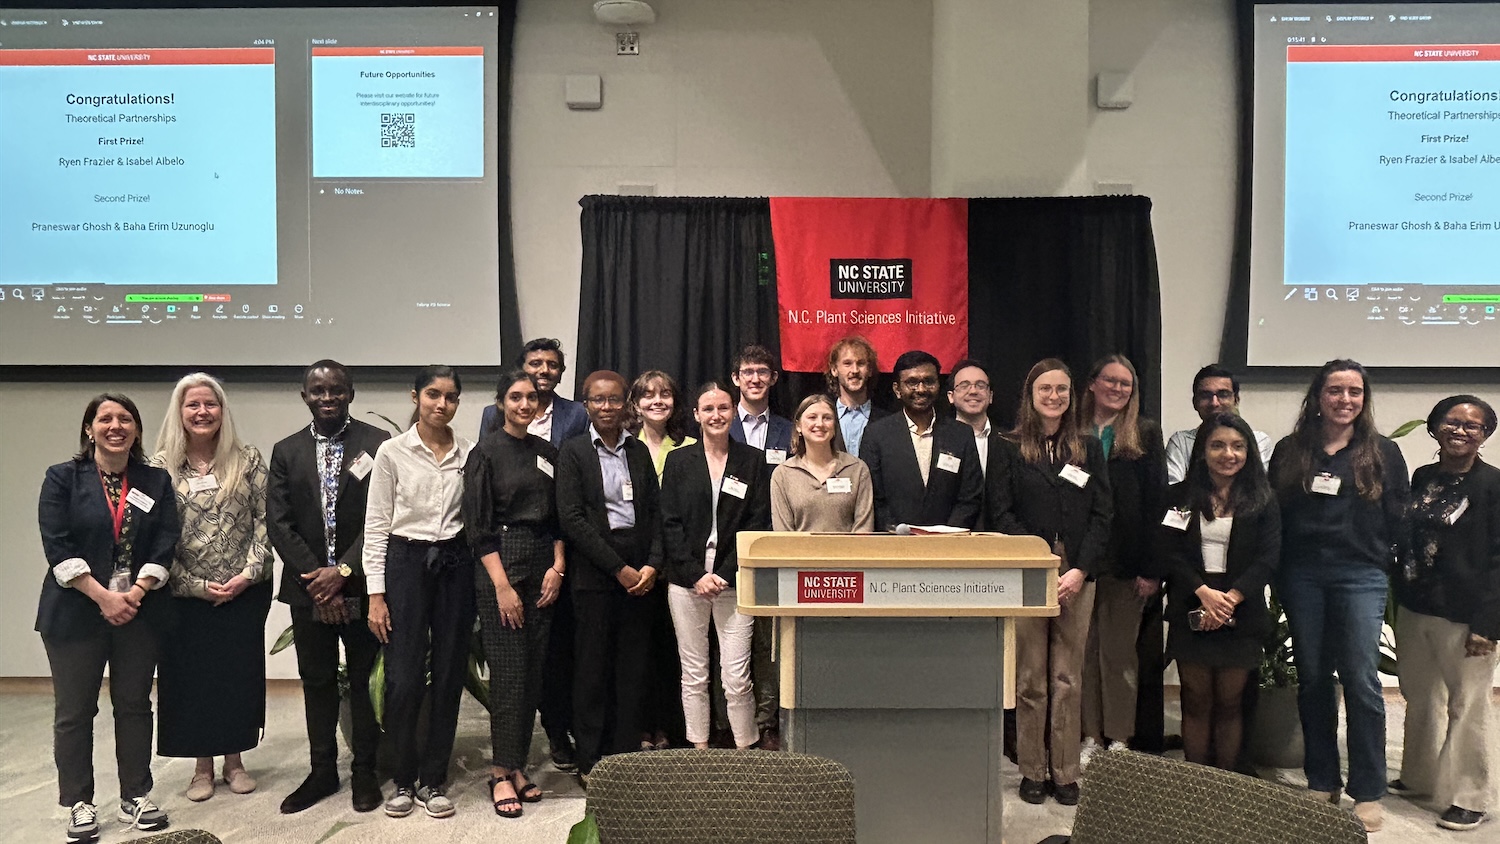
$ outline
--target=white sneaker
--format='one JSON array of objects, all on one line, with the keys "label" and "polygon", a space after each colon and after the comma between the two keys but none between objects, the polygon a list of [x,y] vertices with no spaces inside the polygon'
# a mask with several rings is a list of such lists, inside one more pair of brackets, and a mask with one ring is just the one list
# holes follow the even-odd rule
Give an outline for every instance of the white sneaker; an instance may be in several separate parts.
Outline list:
[{"label": "white sneaker", "polygon": [[1107,751],[1112,752],[1128,750],[1128,745],[1124,742],[1114,740],[1109,743]]},{"label": "white sneaker", "polygon": [[1090,737],[1084,739],[1080,754],[1080,768],[1086,768],[1089,764],[1094,755],[1100,751],[1100,746],[1094,738]]},{"label": "white sneaker", "polygon": [[167,813],[155,805],[148,796],[140,796],[127,800],[121,798],[117,818],[122,823],[130,825],[130,828],[143,831],[153,831],[164,829],[169,825]]}]

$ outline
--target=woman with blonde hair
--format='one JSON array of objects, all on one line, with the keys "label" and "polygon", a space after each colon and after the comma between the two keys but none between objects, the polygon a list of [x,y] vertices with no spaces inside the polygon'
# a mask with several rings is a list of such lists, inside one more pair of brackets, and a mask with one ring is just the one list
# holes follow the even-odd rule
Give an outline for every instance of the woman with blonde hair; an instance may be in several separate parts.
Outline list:
[{"label": "woman with blonde hair", "polygon": [[825,394],[814,394],[802,400],[793,419],[792,456],[771,475],[772,530],[859,533],[874,531],[873,485],[868,465],[846,452],[833,398]]},{"label": "woman with blonde hair", "polygon": [[221,382],[203,372],[182,377],[174,389],[151,463],[169,472],[182,527],[169,583],[178,619],[175,635],[165,638],[158,676],[160,756],[196,758],[197,764],[185,796],[194,801],[208,800],[215,792],[214,756],[224,756],[222,780],[234,794],[254,791],[257,784],[244,768],[240,753],[256,746],[265,721],[265,664],[264,629],[272,596],[272,560],[266,524],[268,470],[258,450],[239,441]]}]

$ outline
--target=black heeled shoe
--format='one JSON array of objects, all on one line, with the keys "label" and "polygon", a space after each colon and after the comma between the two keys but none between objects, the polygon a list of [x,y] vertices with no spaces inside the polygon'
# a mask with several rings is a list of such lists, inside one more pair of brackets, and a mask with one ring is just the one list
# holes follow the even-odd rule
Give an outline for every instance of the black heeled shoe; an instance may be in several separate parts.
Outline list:
[{"label": "black heeled shoe", "polygon": [[494,789],[498,784],[511,782],[509,777],[499,777],[491,776],[489,780],[489,787],[495,813],[500,817],[512,819],[521,817],[523,813],[521,802],[517,797],[510,797],[498,799],[493,799]]}]

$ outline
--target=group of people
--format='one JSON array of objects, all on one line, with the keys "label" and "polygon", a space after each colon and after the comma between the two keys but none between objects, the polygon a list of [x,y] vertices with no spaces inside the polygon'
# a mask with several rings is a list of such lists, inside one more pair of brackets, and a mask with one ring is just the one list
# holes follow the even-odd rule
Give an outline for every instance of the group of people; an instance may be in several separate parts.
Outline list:
[{"label": "group of people", "polygon": [[[99,838],[91,752],[100,681],[109,666],[121,792],[118,819],[144,830],[165,828],[168,815],[151,800],[152,676],[158,676],[157,753],[198,760],[185,796],[194,801],[257,788],[240,755],[256,745],[265,719],[264,627],[272,595],[272,549],[283,562],[278,598],[289,605],[306,716],[311,772],[280,806],[297,813],[337,792],[340,643],[352,715],[351,801],[356,811],[453,816],[446,781],[476,619],[489,676],[492,810],[510,819],[544,796],[525,771],[538,712],[556,765],[585,779],[603,755],[678,745],[778,749],[778,691],[769,629],[736,609],[736,534],[744,529],[860,533],[933,524],[1041,536],[1058,556],[1058,617],[1017,619],[1017,751],[1023,801],[1077,803],[1084,761],[1099,747],[1163,748],[1162,671],[1175,659],[1182,682],[1182,739],[1188,760],[1234,769],[1244,748],[1243,707],[1273,627],[1265,588],[1272,584],[1286,610],[1297,655],[1309,790],[1336,803],[1344,787],[1337,742],[1336,672],[1348,712],[1349,793],[1366,828],[1379,829],[1386,784],[1384,704],[1375,665],[1389,582],[1400,604],[1401,689],[1408,701],[1404,765],[1391,790],[1452,796],[1443,826],[1471,829],[1484,819],[1491,788],[1485,738],[1500,607],[1500,474],[1477,454],[1497,425],[1494,410],[1473,395],[1445,398],[1426,420],[1440,457],[1409,480],[1400,451],[1375,429],[1368,376],[1355,361],[1330,361],[1313,380],[1292,433],[1275,446],[1238,416],[1239,384],[1230,371],[1208,365],[1195,376],[1191,398],[1203,424],[1169,437],[1139,410],[1139,376],[1125,356],[1103,357],[1077,385],[1061,360],[1040,360],[1026,376],[1011,431],[991,427],[991,376],[980,361],[959,361],[946,378],[932,354],[908,350],[893,363],[894,412],[873,402],[880,366],[871,343],[856,334],[828,352],[827,390],[801,399],[791,420],[770,411],[778,363],[757,344],[737,353],[729,377],[684,391],[667,372],[592,372],[581,380],[576,403],[555,393],[567,365],[557,340],[530,341],[485,408],[477,444],[452,429],[463,386],[454,368],[429,365],[415,377],[411,426],[394,435],[350,417],[355,385],[347,367],[328,359],[307,367],[301,388],[312,422],[275,445],[269,463],[237,437],[222,384],[201,372],[178,382],[152,458],[142,450],[142,415],[127,396],[105,392],[86,407],[76,456],[47,470],[39,517],[47,564],[37,619],[55,682],[55,758],[70,843]],[[366,689],[383,650],[382,723]],[[375,764],[382,753],[395,789],[386,794]]]}]

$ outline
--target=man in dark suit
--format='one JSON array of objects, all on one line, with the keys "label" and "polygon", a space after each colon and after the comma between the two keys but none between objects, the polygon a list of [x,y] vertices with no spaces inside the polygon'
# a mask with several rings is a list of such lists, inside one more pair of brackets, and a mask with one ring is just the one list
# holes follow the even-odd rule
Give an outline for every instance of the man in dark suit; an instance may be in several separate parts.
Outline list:
[{"label": "man in dark suit", "polygon": [[830,392],[837,400],[838,419],[847,452],[858,458],[864,433],[869,423],[889,415],[889,411],[875,405],[871,399],[871,392],[879,373],[877,353],[872,344],[862,335],[854,334],[841,339],[830,349],[826,374]]},{"label": "man in dark suit", "polygon": [[648,447],[624,429],[627,384],[618,373],[603,371],[590,374],[582,389],[591,424],[584,435],[571,438],[560,449],[556,471],[558,519],[570,550],[568,571],[576,614],[573,733],[577,739],[577,771],[585,778],[602,755],[637,750],[642,736],[651,653],[652,593],[661,567],[659,492],[656,472]]},{"label": "man in dark suit", "polygon": [[743,348],[734,359],[731,378],[741,396],[729,434],[734,441],[751,444],[765,452],[767,464],[778,465],[789,457],[792,429],[791,421],[770,411],[770,391],[779,378],[777,363],[767,348],[753,343]]},{"label": "man in dark suit", "polygon": [[278,598],[290,607],[299,674],[302,680],[311,762],[311,774],[280,804],[281,813],[299,813],[338,791],[337,747],[339,641],[346,653],[353,726],[352,799],[355,811],[370,812],[383,802],[375,769],[380,733],[368,692],[369,677],[379,646],[365,621],[368,602],[361,560],[368,485],[374,454],[390,434],[348,416],[355,390],[348,370],[336,361],[322,359],[305,370],[301,395],[311,412],[313,423],[274,445],[269,473],[267,512],[269,538],[284,564]]},{"label": "man in dark suit", "polygon": [[869,424],[864,436],[861,457],[869,466],[874,487],[876,530],[883,531],[900,524],[919,525],[939,524],[973,529],[983,504],[984,480],[971,427],[936,413],[935,404],[940,384],[938,359],[925,351],[915,350],[901,354],[895,365],[895,393],[904,411]]}]

